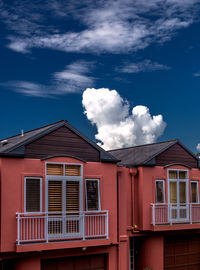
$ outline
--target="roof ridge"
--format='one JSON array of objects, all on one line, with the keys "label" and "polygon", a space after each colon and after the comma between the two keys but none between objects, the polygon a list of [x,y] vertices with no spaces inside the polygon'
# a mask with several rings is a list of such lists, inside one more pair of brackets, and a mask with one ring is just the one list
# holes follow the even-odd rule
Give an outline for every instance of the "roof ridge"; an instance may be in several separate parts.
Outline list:
[{"label": "roof ridge", "polygon": [[[83,134],[81,132],[71,125],[65,120],[60,120],[60,121],[31,130],[25,133],[28,136],[25,136],[17,135],[9,138],[11,143],[0,149],[0,154],[10,154],[17,149],[18,149],[23,146],[37,139],[48,134],[56,129],[60,128],[60,127],[64,126],[69,129],[73,132],[83,140],[88,143],[97,150],[99,151],[100,155],[100,161],[116,162],[120,161],[117,159],[111,154],[107,152],[102,148],[100,147],[90,139]],[[24,153],[24,148],[20,154],[23,155]]]},{"label": "roof ridge", "polygon": [[[52,126],[61,122],[69,122],[66,120],[59,120],[59,121],[46,125],[27,131],[23,133],[26,134],[27,134],[27,133],[35,131],[49,126]],[[0,141],[13,138],[19,136],[21,136],[21,133],[8,137],[6,137],[2,139],[0,139]]]},{"label": "roof ridge", "polygon": [[164,141],[152,143],[139,145],[127,147],[114,149],[108,150],[108,152],[113,151],[124,150],[134,148],[145,146],[147,146],[151,145],[164,143],[171,142],[177,142],[180,140],[176,139],[174,139],[170,140]]}]

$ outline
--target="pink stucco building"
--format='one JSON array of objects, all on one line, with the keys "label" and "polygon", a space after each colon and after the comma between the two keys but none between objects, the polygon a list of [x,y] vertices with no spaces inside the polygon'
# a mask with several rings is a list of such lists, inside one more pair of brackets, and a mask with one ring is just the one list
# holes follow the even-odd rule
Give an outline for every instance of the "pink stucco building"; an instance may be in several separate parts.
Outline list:
[{"label": "pink stucco building", "polygon": [[154,270],[171,269],[200,269],[200,239],[199,235],[200,221],[199,186],[200,175],[199,166],[199,159],[177,140],[115,150],[106,152],[79,132],[67,122],[63,120],[1,141],[0,152],[0,229],[0,269],[39,270],[142,270],[146,268]]},{"label": "pink stucco building", "polygon": [[199,191],[200,170],[199,169],[199,159],[189,150],[177,140],[163,142],[109,151],[112,155],[121,160],[118,164],[118,174],[119,214],[120,227],[119,228],[119,233],[123,246],[127,245],[127,255],[130,250],[130,270],[142,270],[146,269],[159,270],[163,269],[168,270],[172,269],[175,270],[200,269],[200,214]]},{"label": "pink stucco building", "polygon": [[39,269],[85,269],[117,269],[118,238],[117,233],[117,184],[116,180],[117,170],[117,160],[77,131],[64,120],[59,122],[1,141],[0,154],[1,199],[0,218],[1,225],[0,238],[1,269]]}]

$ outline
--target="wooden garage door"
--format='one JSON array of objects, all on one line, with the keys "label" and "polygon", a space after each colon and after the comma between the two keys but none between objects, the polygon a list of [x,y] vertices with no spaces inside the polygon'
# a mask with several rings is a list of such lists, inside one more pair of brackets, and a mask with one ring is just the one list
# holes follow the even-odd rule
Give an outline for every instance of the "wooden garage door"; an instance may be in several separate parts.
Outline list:
[{"label": "wooden garage door", "polygon": [[106,256],[104,255],[92,255],[90,256],[85,256],[69,258],[63,258],[55,259],[43,260],[41,269],[44,270],[106,270]]},{"label": "wooden garage door", "polygon": [[167,270],[199,270],[200,268],[200,237],[199,235],[191,236],[181,236],[165,237],[164,250],[164,269]]}]

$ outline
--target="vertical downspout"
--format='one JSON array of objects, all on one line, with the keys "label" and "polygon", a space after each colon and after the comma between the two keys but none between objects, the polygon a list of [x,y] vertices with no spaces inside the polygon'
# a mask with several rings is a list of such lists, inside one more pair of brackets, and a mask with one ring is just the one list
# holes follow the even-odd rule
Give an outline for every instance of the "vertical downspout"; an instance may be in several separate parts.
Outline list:
[{"label": "vertical downspout", "polygon": [[[131,179],[131,222],[132,232],[133,232],[136,226],[134,223],[134,206],[135,202],[134,201],[134,190],[135,192],[134,185],[134,178],[138,171],[137,168],[131,168],[130,167],[129,172]],[[134,258],[135,256],[134,255],[132,256],[133,260],[133,269],[135,269],[135,258]],[[131,254],[128,255],[130,256],[129,259],[130,264],[129,268],[131,266],[131,262],[130,257],[131,259]],[[134,254],[134,240],[133,243],[133,251],[132,251]],[[129,254],[131,252],[130,248],[129,250]],[[130,241],[130,237],[129,240]],[[130,242],[129,243],[130,246]]]},{"label": "vertical downspout", "polygon": [[117,171],[117,236],[118,248],[117,257],[118,255],[117,262],[117,269],[120,270],[120,239],[119,235],[120,233],[119,228],[120,230],[119,225],[120,215],[119,202],[120,198],[118,197],[120,197],[119,192],[119,180],[121,173],[120,171]]},{"label": "vertical downspout", "polygon": [[134,178],[138,171],[137,172],[137,168],[130,168],[129,171],[131,178],[131,225],[134,230],[134,202],[135,204],[134,199]]}]

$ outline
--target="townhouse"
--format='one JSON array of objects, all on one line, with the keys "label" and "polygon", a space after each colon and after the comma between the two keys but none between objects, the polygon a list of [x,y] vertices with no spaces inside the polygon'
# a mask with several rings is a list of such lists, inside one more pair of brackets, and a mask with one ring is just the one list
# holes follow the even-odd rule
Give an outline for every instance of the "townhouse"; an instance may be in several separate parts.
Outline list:
[{"label": "townhouse", "polygon": [[148,269],[155,270],[189,270],[200,269],[200,221],[199,182],[200,178],[199,159],[189,150],[177,140],[163,142],[109,151],[105,151],[74,128],[67,121],[63,120],[46,126],[2,140],[0,146],[0,269],[29,270],[140,270]]},{"label": "townhouse", "polygon": [[66,121],[60,121],[50,125],[27,132],[1,141],[0,152],[0,178],[1,182],[0,195],[1,200],[0,211],[0,247],[1,269],[58,270],[67,269],[71,270],[96,269],[117,269],[118,238],[117,233],[117,184],[116,180],[117,168],[116,164],[118,160],[85,137]]},{"label": "townhouse", "polygon": [[118,163],[118,187],[120,199],[119,217],[121,225],[119,229],[120,238],[123,238],[123,244],[127,249],[127,253],[130,257],[130,270],[142,270],[146,269],[159,270],[163,269],[168,270],[195,270],[200,269],[200,213],[199,190],[200,171],[199,168],[199,159],[189,150],[177,140],[168,141],[109,151],[113,156],[122,161]]}]

